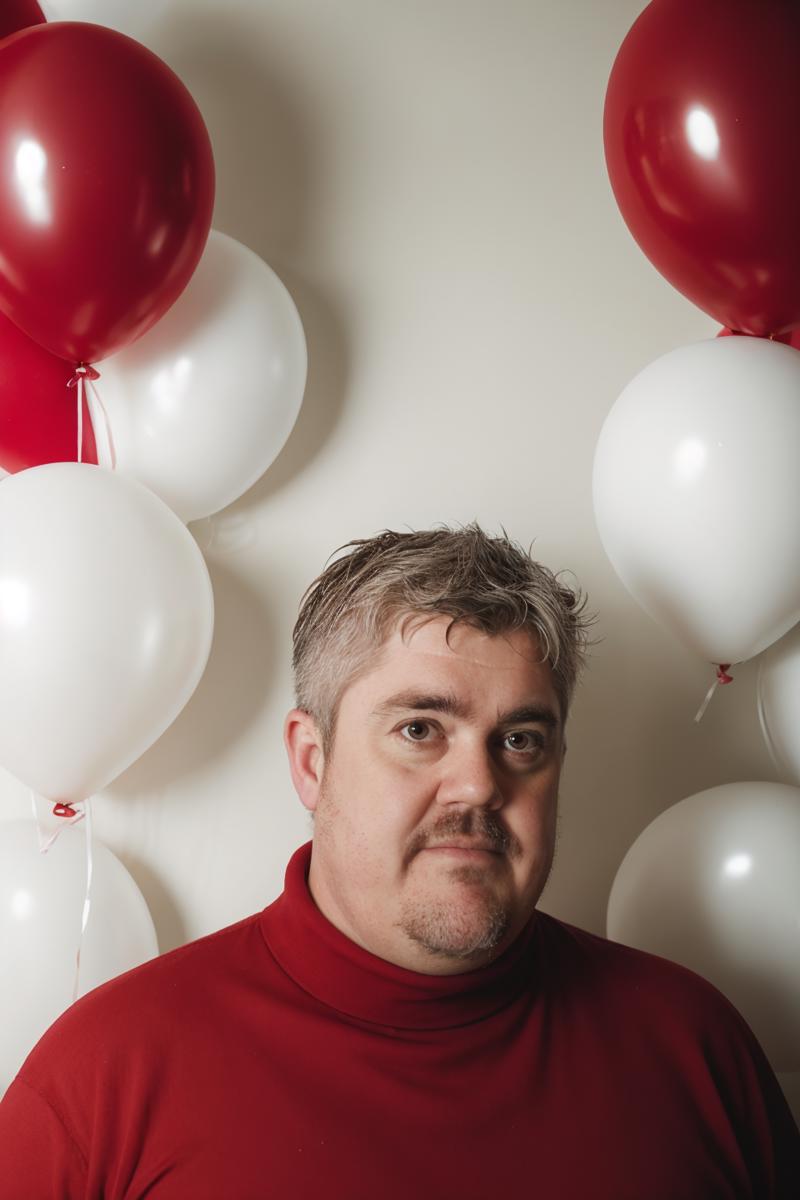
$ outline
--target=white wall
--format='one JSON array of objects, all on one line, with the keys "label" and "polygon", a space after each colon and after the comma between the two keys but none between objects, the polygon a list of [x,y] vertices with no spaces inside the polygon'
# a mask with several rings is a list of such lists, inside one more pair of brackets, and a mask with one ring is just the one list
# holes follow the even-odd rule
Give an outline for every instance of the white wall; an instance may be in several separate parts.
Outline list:
[{"label": "white wall", "polygon": [[[256,911],[279,892],[287,856],[308,834],[307,820],[291,790],[280,741],[282,717],[291,703],[290,634],[300,594],[335,546],[383,528],[478,520],[492,531],[503,525],[552,568],[571,567],[590,594],[600,638],[571,720],[559,854],[542,906],[566,919],[601,932],[610,885],[626,848],[659,811],[694,791],[731,780],[777,778],[756,724],[753,663],[739,668],[698,727],[692,719],[712,675],[634,606],[603,555],[591,508],[591,462],[600,426],[619,391],[638,370],[667,349],[713,334],[715,325],[668,286],[642,256],[618,214],[604,170],[601,129],[604,90],[614,54],[644,2],[632,0],[173,0],[145,38],[185,80],[209,123],[219,172],[215,225],[258,251],[282,277],[298,304],[308,337],[311,376],[301,418],[285,451],[263,480],[227,511],[193,527],[210,564],[217,603],[216,639],[208,671],[189,707],[155,747],[94,802],[97,834],[124,860],[148,900],[164,950]],[[0,790],[5,816],[28,815],[28,793],[3,775]]]}]

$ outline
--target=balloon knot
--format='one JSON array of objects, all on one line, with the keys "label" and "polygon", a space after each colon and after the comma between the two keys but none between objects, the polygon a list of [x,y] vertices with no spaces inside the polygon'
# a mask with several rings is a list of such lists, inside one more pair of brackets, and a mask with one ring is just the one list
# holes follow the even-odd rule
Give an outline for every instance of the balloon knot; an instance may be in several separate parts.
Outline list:
[{"label": "balloon knot", "polygon": [[71,818],[79,815],[77,811],[68,803],[55,803],[53,810],[53,815],[58,817]]},{"label": "balloon knot", "polygon": [[100,373],[93,367],[89,364],[81,363],[75,367],[74,373],[67,384],[68,389],[76,387],[81,378],[93,381],[100,378]]},{"label": "balloon knot", "polygon": [[717,669],[717,680],[720,685],[724,685],[733,682],[733,676],[728,674],[731,664],[718,664]]}]

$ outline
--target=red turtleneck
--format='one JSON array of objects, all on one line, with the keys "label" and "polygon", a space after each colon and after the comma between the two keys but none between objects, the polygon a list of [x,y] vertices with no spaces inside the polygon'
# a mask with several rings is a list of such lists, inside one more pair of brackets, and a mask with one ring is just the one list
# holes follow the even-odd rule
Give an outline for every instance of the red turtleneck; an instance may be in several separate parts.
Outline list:
[{"label": "red turtleneck", "polygon": [[522,937],[499,961],[481,970],[448,977],[418,975],[376,958],[346,939],[317,911],[305,885],[310,851],[306,845],[290,861],[284,894],[264,912],[144,965],[98,989],[69,1009],[34,1049],[0,1107],[0,1198],[6,1200],[192,1200],[495,1200],[708,1200],[795,1197],[800,1193],[800,1140],[773,1075],[743,1021],[711,987],[687,971],[536,914]]}]

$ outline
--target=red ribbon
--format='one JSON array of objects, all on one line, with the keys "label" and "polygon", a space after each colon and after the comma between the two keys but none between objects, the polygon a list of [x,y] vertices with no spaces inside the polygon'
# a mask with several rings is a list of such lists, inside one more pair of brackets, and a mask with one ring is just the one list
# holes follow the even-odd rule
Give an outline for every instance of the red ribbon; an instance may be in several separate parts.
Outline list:
[{"label": "red ribbon", "polygon": [[100,374],[95,368],[88,364],[81,363],[76,366],[74,374],[67,383],[67,388],[73,388],[77,386],[81,379],[86,379],[94,381],[100,378]]},{"label": "red ribbon", "polygon": [[55,816],[67,818],[75,817],[79,815],[77,811],[68,803],[63,803],[59,802],[54,805],[53,814]]},{"label": "red ribbon", "polygon": [[724,685],[733,682],[733,677],[728,672],[730,669],[731,663],[726,664],[718,664],[717,669],[717,680],[720,685]]}]

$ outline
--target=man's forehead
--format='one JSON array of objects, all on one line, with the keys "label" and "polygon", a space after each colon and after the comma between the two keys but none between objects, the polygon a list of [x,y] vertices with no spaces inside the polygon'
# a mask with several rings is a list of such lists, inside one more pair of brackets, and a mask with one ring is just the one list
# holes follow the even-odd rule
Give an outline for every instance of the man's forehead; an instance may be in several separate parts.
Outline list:
[{"label": "man's forehead", "polygon": [[495,669],[517,669],[524,663],[545,667],[549,672],[549,664],[544,663],[538,640],[532,631],[521,629],[511,630],[497,634],[490,634],[465,621],[455,621],[445,613],[432,615],[408,613],[398,619],[388,632],[382,647],[388,657],[430,657],[441,660],[443,665],[457,661]]},{"label": "man's forehead", "polygon": [[[463,622],[453,624],[450,617],[437,615],[426,619],[412,613],[410,620],[399,619],[387,636],[369,668],[344,691],[343,701],[350,692],[353,702],[360,696],[376,714],[396,705],[397,698],[430,697],[436,701],[429,708],[453,711],[465,709],[499,713],[534,708],[559,714],[559,708],[550,663],[543,662],[537,641],[526,631],[515,630],[505,634],[491,635]],[[422,708],[422,704],[406,704],[405,707]]]},{"label": "man's forehead", "polygon": [[536,720],[556,727],[562,724],[561,708],[551,666],[542,657],[537,639],[528,630],[514,630],[498,635],[489,634],[463,621],[453,622],[450,616],[410,613],[397,618],[369,662],[368,666],[342,690],[338,715],[355,706],[381,719],[397,711],[424,710],[461,714],[471,720],[498,722],[514,717],[518,720]]}]

